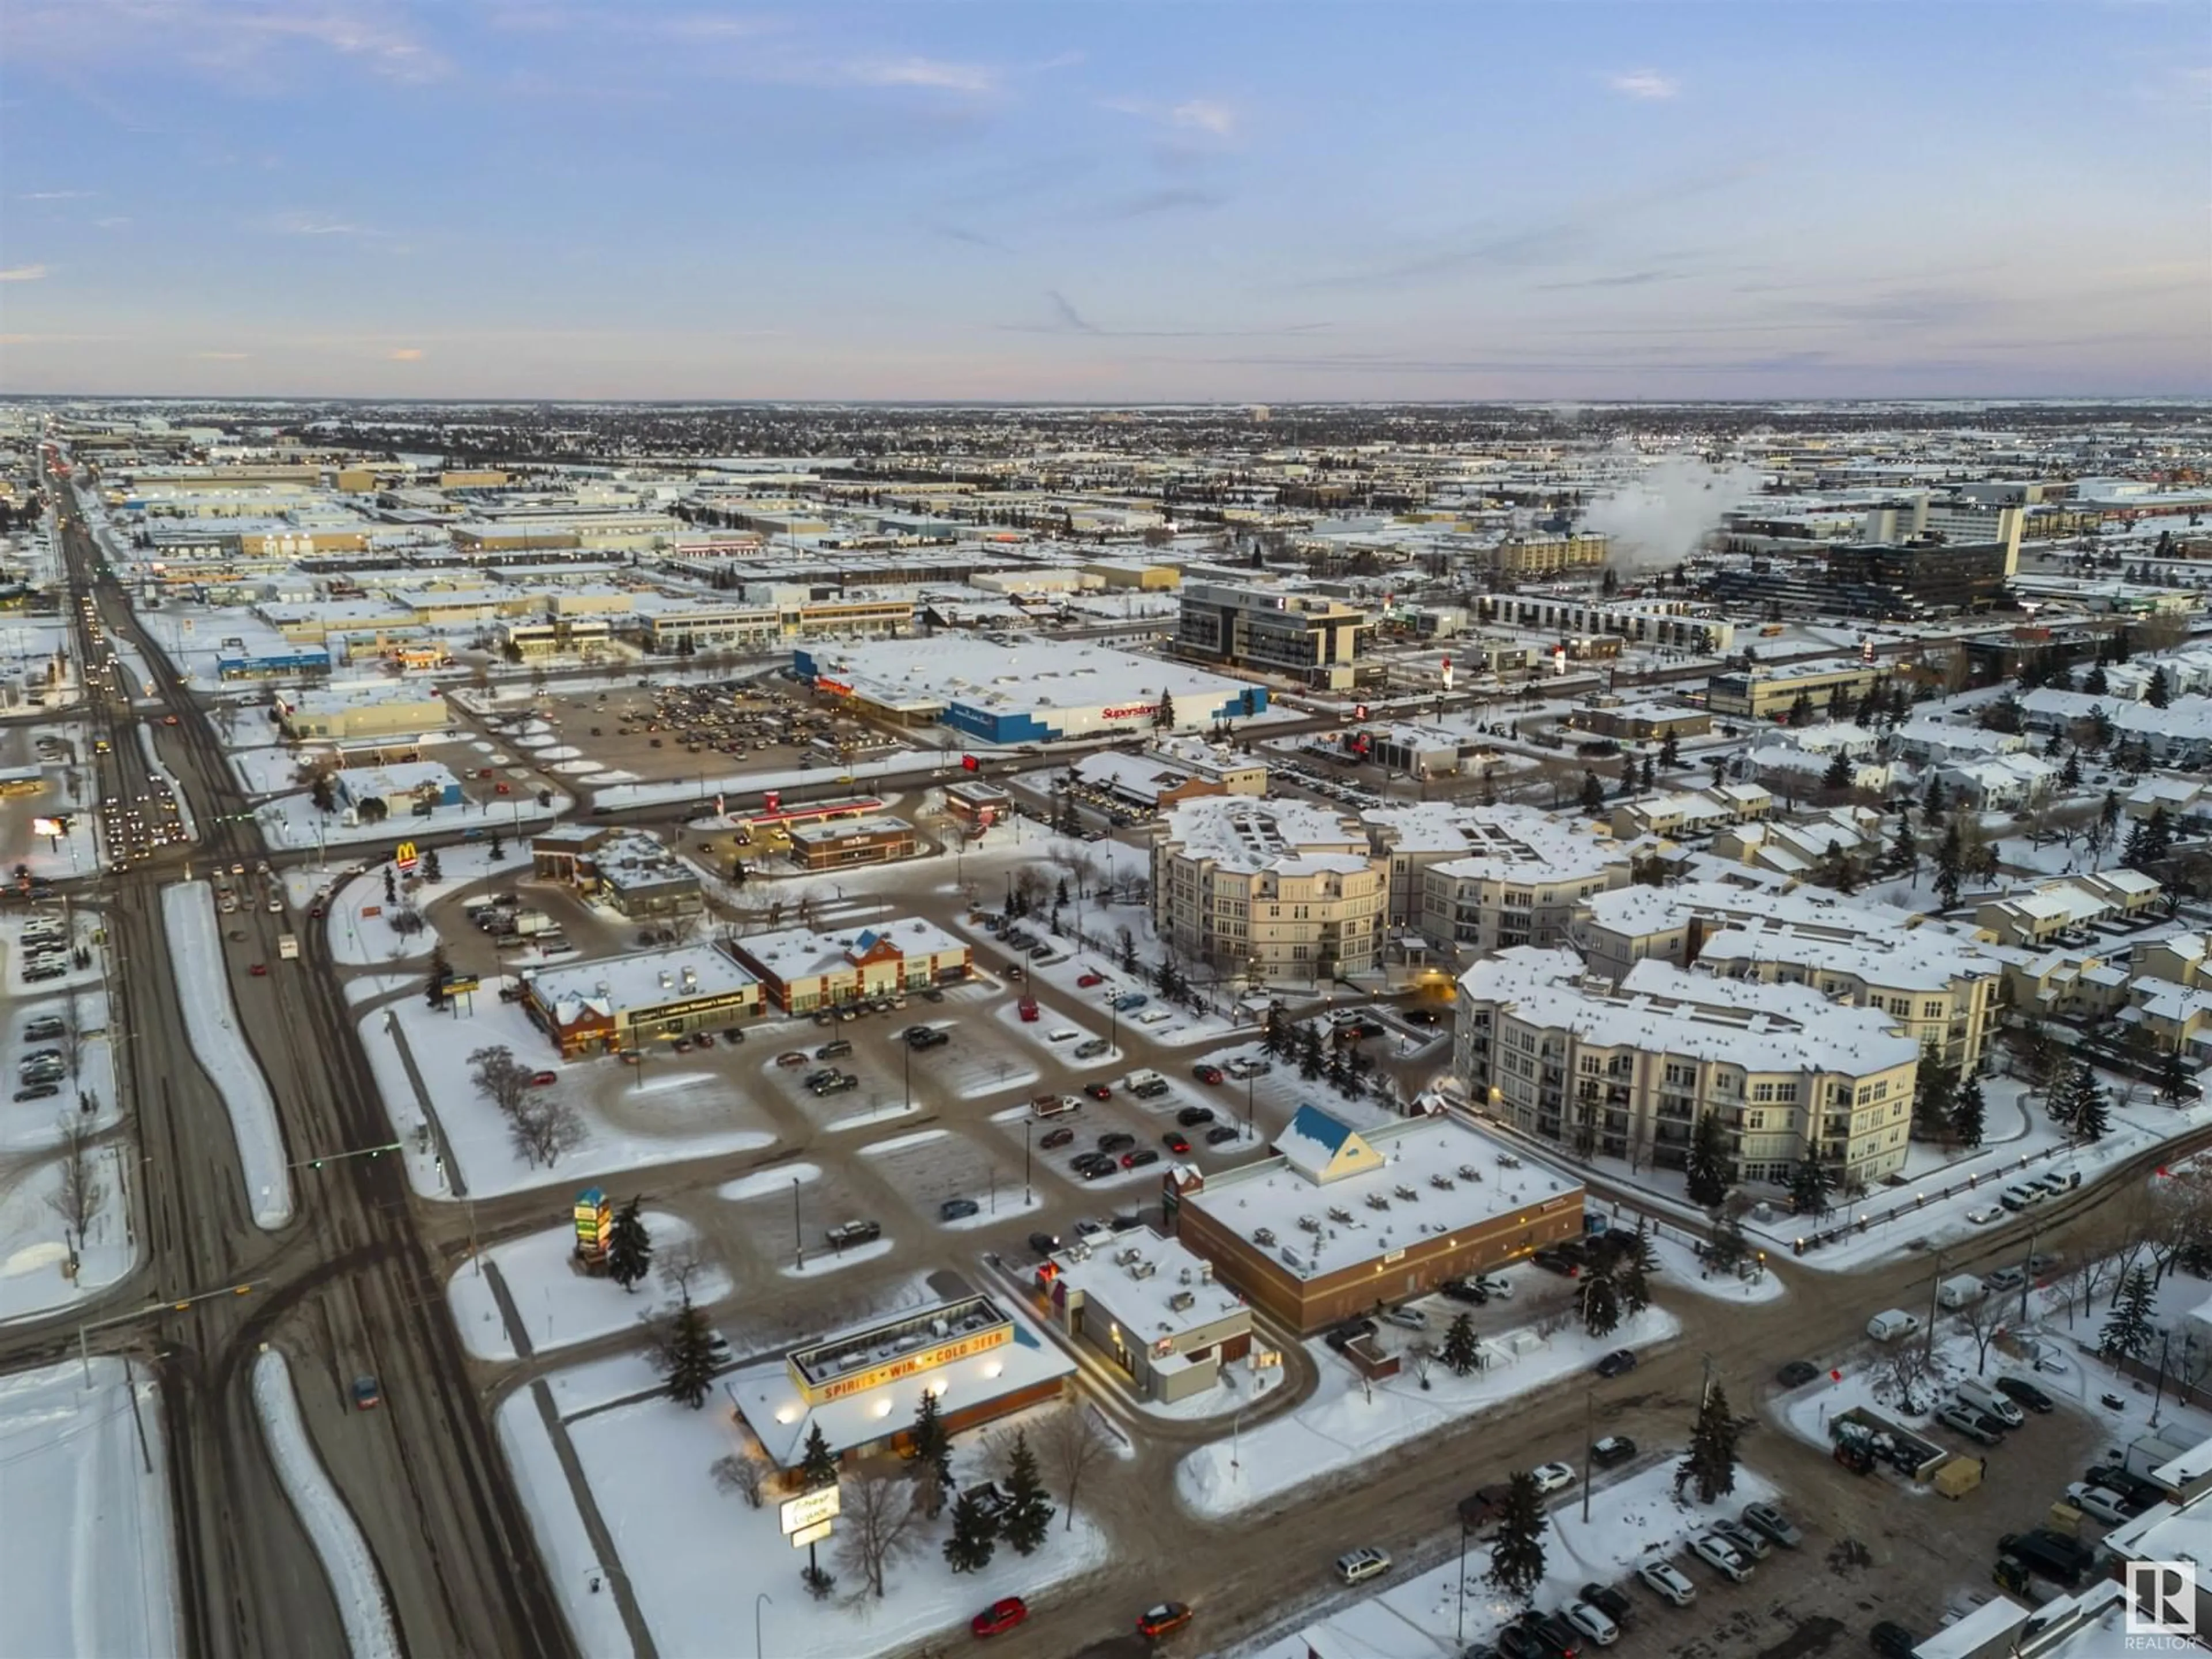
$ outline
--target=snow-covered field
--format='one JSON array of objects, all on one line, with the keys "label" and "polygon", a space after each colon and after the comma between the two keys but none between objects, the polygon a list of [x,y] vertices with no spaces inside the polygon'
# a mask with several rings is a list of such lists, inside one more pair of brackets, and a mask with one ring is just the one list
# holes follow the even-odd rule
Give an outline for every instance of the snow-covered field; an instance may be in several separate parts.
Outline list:
[{"label": "snow-covered field", "polygon": [[257,1224],[270,1231],[288,1224],[293,1212],[291,1182],[278,1121],[268,1082],[239,1029],[218,933],[219,921],[208,883],[192,881],[167,887],[162,892],[163,911],[181,1010],[192,1038],[194,1057],[222,1096],[238,1142],[241,1168]]},{"label": "snow-covered field", "polygon": [[[573,1225],[557,1227],[493,1247],[483,1254],[506,1285],[532,1350],[540,1353],[637,1328],[639,1322],[672,1311],[682,1299],[659,1267],[696,1239],[695,1230],[677,1217],[647,1211],[641,1212],[654,1251],[655,1268],[633,1293],[610,1279],[582,1271],[574,1256],[575,1234]],[[477,1264],[459,1267],[447,1285],[449,1305],[465,1347],[478,1358],[510,1361],[518,1357],[514,1334],[502,1317],[489,1281]],[[708,1264],[690,1280],[690,1299],[702,1304],[718,1301],[731,1291],[732,1279],[720,1265]]]},{"label": "snow-covered field", "polygon": [[[411,1182],[418,1193],[432,1197],[451,1196],[431,1146],[417,1140],[425,1118],[398,1052],[393,1028],[403,1033],[470,1195],[483,1197],[569,1182],[584,1168],[597,1179],[673,1160],[758,1149],[775,1140],[763,1114],[720,1073],[623,1066],[611,1060],[562,1063],[518,1006],[483,994],[471,1000],[474,1012],[457,1015],[430,1009],[421,999],[403,1000],[365,1017],[360,1032],[398,1139],[404,1140]],[[470,1081],[470,1053],[502,1044],[526,1065],[541,1065],[556,1074],[556,1097],[574,1108],[584,1130],[582,1143],[552,1166],[535,1165],[517,1148],[504,1116]]]},{"label": "snow-covered field", "polygon": [[[528,877],[531,865],[526,844],[518,842],[501,828],[499,860],[491,858],[492,840],[439,848],[440,880],[422,880],[420,866],[410,884],[396,884],[397,907],[386,905],[381,872],[372,867],[335,886],[343,872],[299,868],[285,872],[288,901],[308,926],[305,914],[320,888],[334,885],[327,915],[322,921],[334,962],[349,966],[371,966],[428,959],[438,937],[428,927],[410,935],[398,933],[389,925],[394,909],[423,911],[434,902],[473,882],[502,874],[512,879]],[[488,984],[484,994],[496,994]]]},{"label": "snow-covered field", "polygon": [[1662,1309],[1653,1306],[1602,1340],[1571,1328],[1539,1341],[1532,1330],[1492,1340],[1509,1346],[1516,1335],[1530,1338],[1531,1346],[1499,1364],[1461,1378],[1439,1362],[1430,1370],[1430,1389],[1423,1391],[1413,1365],[1368,1389],[1349,1364],[1317,1340],[1306,1345],[1321,1374],[1317,1391],[1294,1411],[1231,1439],[1201,1446],[1183,1457],[1176,1471],[1177,1489],[1187,1507],[1201,1515],[1218,1516],[1267,1501],[1437,1429],[1450,1419],[1474,1413],[1590,1366],[1603,1353],[1620,1347],[1644,1348],[1675,1335],[1680,1323]]},{"label": "snow-covered field", "polygon": [[88,1186],[98,1205],[78,1251],[78,1267],[74,1279],[66,1273],[71,1240],[58,1208],[67,1162],[64,1157],[15,1165],[0,1176],[0,1324],[49,1312],[104,1291],[126,1276],[135,1265],[137,1250],[129,1234],[121,1160],[129,1152],[125,1142],[89,1146],[85,1152]]},{"label": "snow-covered field", "polygon": [[[9,1659],[51,1659],[53,1656],[148,1656],[180,1652],[175,1563],[158,1386],[144,1370],[137,1373],[137,1421],[123,1360],[104,1357],[93,1359],[89,1382],[76,1360],[0,1377],[0,1654]],[[151,1468],[142,1460],[139,1426],[143,1425]]]},{"label": "snow-covered field", "polygon": [[[27,1025],[40,1017],[70,1018],[71,1000],[82,1037],[76,1078],[62,1083],[58,1095],[44,1099],[23,1101],[0,1096],[0,1153],[43,1151],[63,1143],[68,1127],[98,1135],[121,1121],[120,1105],[114,1079],[112,1047],[106,1032],[106,1006],[105,991],[94,988],[8,1005],[4,1019],[11,1054],[52,1047],[67,1055],[68,1038],[31,1041],[21,1035]],[[96,1109],[89,1114],[82,1109],[88,1101]]]},{"label": "snow-covered field", "polygon": [[301,791],[267,799],[256,808],[256,817],[274,848],[313,848],[319,843],[327,846],[392,843],[420,837],[445,837],[474,828],[497,829],[511,838],[556,820],[575,805],[571,797],[555,790],[549,806],[539,806],[535,793],[518,793],[491,803],[443,807],[427,818],[404,814],[378,822],[347,825],[339,815],[317,812],[308,792]]},{"label": "snow-covered field", "polygon": [[252,1389],[271,1458],[288,1497],[324,1566],[346,1632],[352,1659],[399,1659],[402,1650],[375,1561],[352,1515],[323,1467],[302,1422],[286,1358],[280,1351],[268,1347],[256,1358]]},{"label": "snow-covered field", "polygon": [[[1710,1582],[1710,1572],[1688,1564],[1686,1544],[1715,1519],[1737,1517],[1747,1503],[1776,1500],[1778,1493],[1754,1471],[1739,1466],[1735,1491],[1709,1508],[1674,1494],[1672,1461],[1596,1486],[1587,1524],[1581,1518],[1581,1493],[1574,1487],[1552,1499],[1550,1527],[1545,1535],[1546,1571],[1534,1604],[1554,1609],[1573,1598],[1588,1581],[1620,1585],[1646,1564],[1669,1558],[1695,1582]],[[1483,1581],[1491,1562],[1487,1547],[1469,1551],[1462,1586],[1459,1558],[1306,1624],[1331,1633],[1322,1640],[1331,1652],[1358,1653],[1365,1659],[1440,1659],[1458,1650],[1462,1619],[1466,1642],[1488,1641],[1520,1612],[1520,1603],[1500,1595]],[[1310,1646],[1301,1635],[1283,1635],[1243,1650],[1238,1659],[1306,1659]]]},{"label": "snow-covered field", "polygon": [[[949,1520],[923,1525],[916,1551],[887,1570],[885,1598],[852,1595],[857,1576],[837,1565],[834,1546],[823,1547],[822,1565],[838,1574],[837,1592],[824,1602],[811,1600],[797,1579],[805,1559],[780,1535],[774,1498],[757,1510],[718,1488],[710,1472],[715,1459],[740,1449],[743,1437],[726,1408],[693,1412],[659,1396],[574,1417],[598,1401],[572,1394],[562,1401],[575,1451],[659,1652],[676,1659],[748,1651],[757,1592],[773,1598],[761,1607],[762,1652],[784,1659],[861,1659],[942,1634],[949,1638],[974,1613],[1004,1595],[1034,1595],[1105,1564],[1106,1538],[1079,1512],[1071,1532],[1064,1509],[1054,1517],[1044,1546],[1027,1559],[1003,1547],[979,1573],[951,1574],[940,1553]],[[532,1399],[523,1394],[501,1408],[501,1432],[558,1594],[586,1652],[612,1654],[629,1649],[604,1591],[594,1592],[596,1563]],[[978,1434],[956,1437],[955,1478],[961,1485],[989,1475]],[[619,1388],[625,1371],[599,1370],[600,1386]],[[1028,1419],[993,1425],[994,1434]]]}]

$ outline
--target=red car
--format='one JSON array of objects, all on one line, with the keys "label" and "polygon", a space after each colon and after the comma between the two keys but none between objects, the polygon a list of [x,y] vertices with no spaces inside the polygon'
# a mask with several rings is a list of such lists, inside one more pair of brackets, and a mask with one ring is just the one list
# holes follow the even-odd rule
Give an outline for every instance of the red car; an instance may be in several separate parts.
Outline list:
[{"label": "red car", "polygon": [[1146,1610],[1137,1621],[1137,1632],[1148,1640],[1156,1640],[1162,1636],[1180,1629],[1190,1621],[1193,1611],[1185,1604],[1170,1601],[1160,1604]]},{"label": "red car", "polygon": [[252,975],[258,977],[266,976],[268,970],[265,963],[252,963],[249,971]]},{"label": "red car", "polygon": [[533,1086],[551,1086],[558,1082],[557,1074],[550,1071],[541,1071],[533,1075],[531,1080]]},{"label": "red car", "polygon": [[1109,1085],[1102,1082],[1094,1082],[1085,1086],[1084,1092],[1093,1099],[1103,1101],[1112,1098],[1112,1091]]},{"label": "red car", "polygon": [[309,913],[311,919],[319,919],[325,916],[326,913],[326,907],[322,903],[319,902],[311,906]]},{"label": "red car", "polygon": [[1074,1132],[1073,1128],[1064,1127],[1049,1131],[1041,1139],[1040,1145],[1043,1149],[1051,1150],[1072,1143],[1074,1138]]},{"label": "red car", "polygon": [[1190,1143],[1186,1136],[1178,1132],[1170,1131],[1163,1136],[1163,1142],[1171,1152],[1179,1155],[1188,1153],[1190,1150]]},{"label": "red car", "polygon": [[495,793],[501,795],[506,795],[511,793],[510,784],[503,781],[495,784]]},{"label": "red car", "polygon": [[1018,1596],[1003,1598],[974,1617],[971,1622],[971,1632],[976,1638],[986,1638],[1005,1632],[1024,1621],[1029,1611],[1024,1600]]},{"label": "red car", "polygon": [[1103,975],[1094,971],[1087,971],[1079,976],[1076,984],[1080,988],[1090,988],[1103,983]]},{"label": "red car", "polygon": [[1224,1073],[1219,1067],[1202,1063],[1194,1066],[1194,1076],[1200,1081],[1212,1085],[1218,1085],[1224,1081]]},{"label": "red car", "polygon": [[179,717],[174,714],[170,714],[164,717],[163,724],[167,726],[177,726],[179,723]]}]

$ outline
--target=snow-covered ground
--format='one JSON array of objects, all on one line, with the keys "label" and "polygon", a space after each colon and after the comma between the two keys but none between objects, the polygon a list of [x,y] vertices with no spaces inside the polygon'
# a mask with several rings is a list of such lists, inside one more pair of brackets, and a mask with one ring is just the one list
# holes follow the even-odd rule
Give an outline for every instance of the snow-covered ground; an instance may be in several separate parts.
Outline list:
[{"label": "snow-covered ground", "polygon": [[285,1491],[322,1564],[343,1624],[352,1659],[400,1659],[401,1648],[375,1561],[358,1526],[321,1463],[302,1422],[286,1358],[278,1349],[265,1348],[254,1363],[253,1393],[271,1457]]},{"label": "snow-covered ground", "polygon": [[[420,914],[434,902],[473,882],[502,874],[511,880],[528,878],[532,868],[526,843],[518,843],[503,826],[500,830],[500,858],[492,858],[492,839],[438,848],[440,880],[423,880],[420,864],[415,877],[394,879],[398,905],[386,905],[381,872],[373,867],[336,886],[349,865],[327,871],[306,866],[284,872],[288,903],[301,915],[304,925],[324,927],[333,960],[346,966],[371,966],[428,959],[438,937],[429,927],[411,934],[398,933],[390,924],[392,915],[410,908]],[[325,918],[317,925],[305,916],[319,890],[334,886]],[[496,994],[489,984],[483,994]]]},{"label": "snow-covered ground", "polygon": [[[495,1267],[507,1288],[532,1349],[541,1353],[636,1328],[641,1321],[673,1311],[682,1297],[660,1269],[673,1254],[688,1249],[696,1238],[695,1230],[677,1217],[652,1212],[641,1212],[654,1251],[655,1269],[631,1292],[605,1277],[584,1272],[576,1258],[574,1225],[557,1227],[490,1248],[482,1259]],[[459,1267],[447,1285],[449,1304],[465,1346],[477,1358],[509,1362],[518,1357],[514,1335],[501,1315],[489,1280],[477,1264]],[[708,1263],[690,1278],[690,1294],[695,1304],[714,1303],[730,1293],[732,1279],[720,1266]]]},{"label": "snow-covered ground", "polygon": [[[90,1134],[103,1133],[122,1120],[114,1077],[112,1045],[105,1029],[107,1015],[105,990],[95,988],[0,1006],[0,1025],[4,1025],[9,1052],[20,1055],[35,1049],[53,1048],[67,1056],[68,1037],[33,1041],[22,1035],[27,1026],[40,1017],[70,1018],[71,1006],[82,1036],[76,1077],[63,1082],[56,1096],[27,1102],[0,1096],[0,1153],[42,1151],[61,1145],[70,1129]],[[95,1109],[89,1113],[82,1109],[88,1102]]]},{"label": "snow-covered ground", "polygon": [[208,883],[191,882],[169,886],[162,891],[163,912],[179,1002],[193,1045],[193,1056],[222,1096],[238,1142],[241,1168],[257,1225],[272,1231],[289,1224],[293,1213],[291,1181],[278,1121],[268,1082],[239,1027],[219,936],[220,923]]},{"label": "snow-covered ground", "polygon": [[123,1360],[103,1357],[91,1360],[89,1382],[77,1360],[0,1377],[0,1653],[10,1659],[49,1659],[52,1656],[148,1656],[180,1652],[176,1571],[158,1385],[143,1369],[136,1374],[137,1414]]},{"label": "snow-covered ground", "polygon": [[1237,1437],[1197,1448],[1181,1460],[1176,1477],[1184,1504],[1200,1515],[1219,1516],[1271,1499],[1437,1429],[1453,1418],[1470,1415],[1589,1367],[1604,1352],[1620,1347],[1644,1348],[1673,1337],[1680,1323],[1663,1309],[1652,1306],[1605,1339],[1592,1339],[1576,1328],[1539,1340],[1533,1330],[1508,1334],[1491,1340],[1510,1351],[1518,1338],[1529,1346],[1489,1369],[1458,1377],[1439,1361],[1432,1366],[1425,1392],[1409,1361],[1400,1375],[1367,1387],[1348,1363],[1317,1340],[1306,1345],[1320,1373],[1320,1386],[1297,1410]]},{"label": "snow-covered ground", "polygon": [[[582,1167],[599,1179],[669,1161],[758,1149],[775,1140],[765,1115],[719,1072],[678,1070],[674,1060],[632,1068],[611,1060],[562,1062],[517,1005],[501,1002],[488,989],[470,1000],[473,1012],[453,1014],[431,1009],[420,999],[404,1000],[367,1015],[360,1033],[398,1138],[405,1142],[410,1178],[417,1193],[435,1198],[452,1195],[437,1163],[434,1141],[423,1139],[423,1112],[401,1060],[394,1031],[402,1032],[471,1196],[483,1197],[566,1182]],[[574,1108],[583,1130],[582,1142],[553,1165],[534,1164],[516,1147],[506,1118],[470,1081],[471,1052],[503,1044],[522,1062],[555,1072],[555,1097]]]},{"label": "snow-covered ground", "polygon": [[399,842],[421,837],[442,838],[473,829],[498,830],[510,840],[554,821],[575,805],[572,798],[559,791],[551,792],[551,805],[540,807],[535,793],[518,793],[490,803],[471,803],[441,809],[426,818],[403,813],[380,822],[346,824],[340,815],[318,812],[307,791],[281,795],[257,805],[256,817],[273,848],[300,848]]},{"label": "snow-covered ground", "polygon": [[[1573,1487],[1551,1499],[1551,1524],[1545,1535],[1546,1571],[1533,1599],[1537,1607],[1554,1609],[1577,1596],[1585,1582],[1620,1585],[1644,1565],[1670,1559],[1695,1582],[1710,1582],[1711,1574],[1688,1561],[1687,1544],[1715,1519],[1739,1517],[1745,1504],[1778,1499],[1776,1489],[1753,1470],[1738,1466],[1735,1491],[1709,1507],[1674,1493],[1672,1460],[1611,1482],[1601,1478],[1592,1495],[1590,1520],[1583,1522],[1580,1489]],[[1318,1618],[1303,1616],[1300,1626],[1330,1632],[1329,1650],[1360,1654],[1366,1659],[1441,1659],[1458,1650],[1462,1626],[1467,1644],[1488,1641],[1521,1611],[1519,1601],[1501,1595],[1484,1581],[1491,1563],[1488,1547],[1477,1547],[1468,1553],[1462,1586],[1459,1558]],[[1310,1646],[1300,1634],[1279,1634],[1240,1651],[1237,1659],[1306,1659]],[[1647,1595],[1640,1605],[1656,1606]],[[1323,1589],[1314,1601],[1333,1594]]]},{"label": "snow-covered ground", "polygon": [[[853,1595],[858,1575],[837,1564],[834,1544],[823,1547],[822,1565],[837,1574],[837,1592],[824,1602],[811,1600],[797,1580],[804,1559],[780,1534],[774,1498],[757,1510],[718,1488],[710,1472],[716,1459],[741,1449],[744,1436],[724,1407],[693,1412],[659,1396],[574,1415],[623,1394],[633,1370],[597,1368],[592,1389],[566,1393],[561,1403],[577,1456],[659,1652],[677,1656],[748,1651],[757,1592],[772,1596],[761,1608],[762,1652],[784,1659],[862,1659],[952,1632],[1000,1595],[1032,1595],[1105,1564],[1106,1538],[1079,1510],[1070,1531],[1064,1506],[1054,1517],[1044,1546],[1027,1559],[1001,1545],[988,1568],[972,1574],[951,1573],[940,1553],[949,1519],[922,1525],[915,1553],[887,1569],[885,1598]],[[570,1622],[586,1651],[609,1654],[629,1650],[608,1594],[593,1589],[603,1568],[594,1557],[532,1396],[519,1395],[500,1409],[501,1436]],[[955,1480],[962,1486],[991,1474],[977,1433],[955,1437]],[[1033,1419],[1024,1415],[992,1426],[994,1436]]]},{"label": "snow-covered ground", "polygon": [[126,1276],[136,1264],[137,1250],[128,1222],[122,1160],[129,1154],[126,1142],[87,1146],[84,1154],[88,1186],[96,1206],[77,1252],[79,1266],[73,1279],[68,1273],[71,1231],[57,1208],[64,1182],[65,1156],[15,1164],[0,1175],[0,1324],[47,1313],[104,1291]]}]

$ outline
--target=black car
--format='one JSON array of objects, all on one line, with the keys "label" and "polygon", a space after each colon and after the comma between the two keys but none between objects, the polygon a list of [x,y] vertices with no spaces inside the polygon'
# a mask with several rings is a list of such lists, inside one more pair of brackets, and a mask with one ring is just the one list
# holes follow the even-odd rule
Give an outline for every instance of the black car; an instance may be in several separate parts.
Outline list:
[{"label": "black car", "polygon": [[1600,1467],[1610,1467],[1634,1459],[1638,1450],[1637,1443],[1627,1436],[1608,1436],[1594,1443],[1591,1448],[1591,1460]]},{"label": "black car", "polygon": [[1189,1127],[1214,1121],[1216,1115],[1212,1109],[1202,1106],[1189,1106],[1178,1110],[1176,1120],[1182,1127]]},{"label": "black car", "polygon": [[2164,1488],[2118,1466],[2092,1466],[2085,1471],[2084,1480],[2089,1486],[2104,1487],[2129,1501],[2148,1506],[2154,1504],[2170,1501],[2171,1494]]},{"label": "black car", "polygon": [[1596,1363],[1595,1369],[1599,1376],[1606,1378],[1615,1377],[1634,1369],[1638,1362],[1634,1351],[1624,1348],[1608,1352]]},{"label": "black car", "polygon": [[1210,1146],[1218,1146],[1238,1139],[1240,1132],[1234,1125],[1218,1124],[1209,1128],[1204,1137],[1205,1142]]},{"label": "black car", "polygon": [[1870,1644],[1874,1651],[1886,1659],[1909,1659],[1918,1644],[1918,1638],[1904,1627],[1892,1621],[1886,1620],[1873,1626],[1870,1633]]},{"label": "black car", "polygon": [[1573,1659],[1581,1653],[1583,1639],[1579,1632],[1556,1614],[1529,1608],[1520,1616],[1519,1625],[1534,1638],[1537,1653],[1553,1656],[1555,1659]]},{"label": "black car", "polygon": [[1782,1387],[1790,1389],[1801,1387],[1814,1380],[1821,1375],[1820,1369],[1809,1362],[1795,1360],[1784,1365],[1777,1374],[1777,1379]]},{"label": "black car", "polygon": [[1100,1134],[1097,1144],[1099,1153],[1116,1153],[1133,1147],[1136,1143],[1135,1136],[1130,1133],[1109,1131]]},{"label": "black car", "polygon": [[1632,1614],[1632,1605],[1627,1595],[1615,1587],[1592,1582],[1581,1586],[1579,1598],[1602,1611],[1617,1624],[1626,1626]]},{"label": "black car", "polygon": [[1997,1391],[2027,1410],[2039,1413],[2046,1413],[2052,1410],[2054,1402],[2047,1394],[2030,1382],[2016,1378],[2007,1376],[1999,1378],[1993,1385]]},{"label": "black car", "polygon": [[1486,1304],[1490,1298],[1487,1291],[1471,1280],[1457,1279],[1445,1281],[1438,1286],[1439,1293],[1448,1299],[1479,1306]]},{"label": "black car", "polygon": [[1353,1341],[1364,1337],[1370,1337],[1376,1334],[1377,1328],[1372,1320],[1362,1318],[1346,1322],[1333,1328],[1324,1339],[1329,1347],[1340,1353]]},{"label": "black car", "polygon": [[1498,1650],[1504,1659],[1550,1659],[1545,1649],[1531,1634],[1516,1626],[1506,1626],[1499,1631],[1497,1642]]},{"label": "black car", "polygon": [[1041,1257],[1048,1256],[1059,1249],[1060,1242],[1055,1236],[1048,1232],[1040,1231],[1030,1233],[1028,1237],[1028,1243],[1034,1252]]}]

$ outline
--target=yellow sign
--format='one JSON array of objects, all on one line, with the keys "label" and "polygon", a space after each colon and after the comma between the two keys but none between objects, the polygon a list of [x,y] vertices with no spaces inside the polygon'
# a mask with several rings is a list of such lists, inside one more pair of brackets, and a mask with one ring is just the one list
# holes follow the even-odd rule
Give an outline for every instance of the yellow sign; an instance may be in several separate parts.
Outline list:
[{"label": "yellow sign", "polygon": [[416,845],[411,842],[402,842],[395,850],[395,861],[403,872],[411,872],[416,866],[418,858]]},{"label": "yellow sign", "polygon": [[791,1534],[790,1541],[794,1548],[808,1547],[830,1536],[834,1529],[833,1522],[826,1519]]},{"label": "yellow sign", "polygon": [[820,1401],[826,1402],[869,1389],[1000,1346],[1011,1340],[1012,1326],[1002,1325],[994,1329],[921,1351],[870,1370],[830,1382],[817,1390]]},{"label": "yellow sign", "polygon": [[784,1501],[780,1509],[780,1527],[786,1534],[793,1534],[828,1521],[841,1513],[841,1486],[832,1484],[801,1494]]}]

